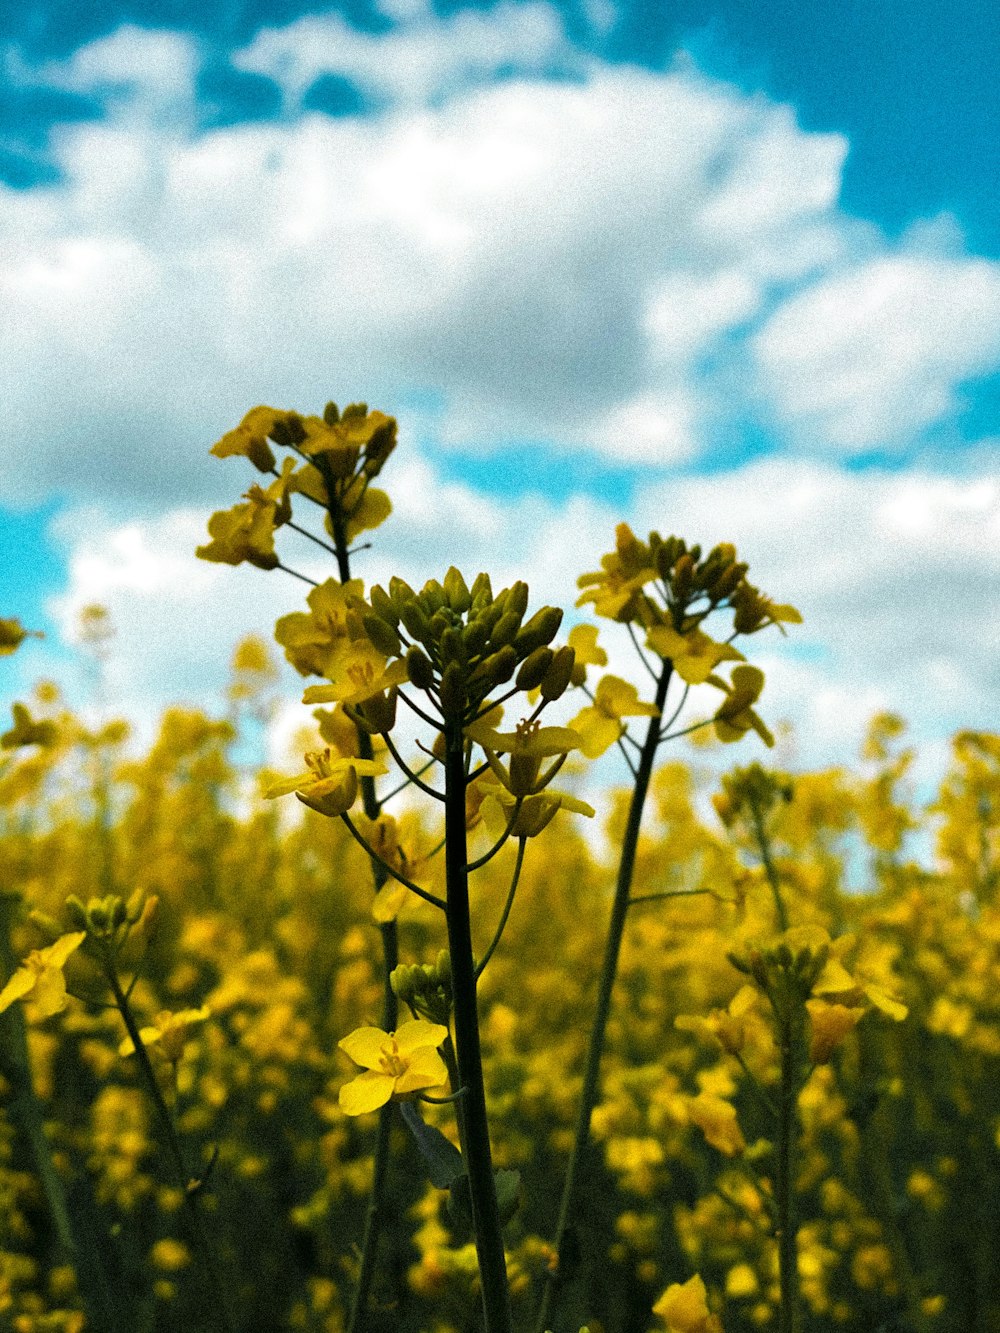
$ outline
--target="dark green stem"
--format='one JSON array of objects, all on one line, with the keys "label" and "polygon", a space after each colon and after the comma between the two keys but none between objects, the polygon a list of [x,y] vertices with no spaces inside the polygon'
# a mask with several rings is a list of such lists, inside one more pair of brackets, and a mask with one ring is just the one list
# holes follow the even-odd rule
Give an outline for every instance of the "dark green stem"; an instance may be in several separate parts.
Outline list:
[{"label": "dark green stem", "polygon": [[175,1127],[129,1002],[118,977],[116,965],[110,947],[105,945],[104,970],[116,1004],[134,1048],[135,1057],[149,1096],[152,1102],[172,1167],[175,1182],[182,1192],[191,1235],[199,1261],[209,1302],[210,1321],[228,1333],[234,1333],[235,1327],[229,1312],[224,1289],[198,1203],[196,1183],[190,1178]]},{"label": "dark green stem", "polygon": [[751,798],[750,802],[751,818],[755,839],[773,896],[779,931],[784,932],[790,927],[787,911],[781,891],[779,876],[771,855],[770,844],[764,825],[762,813],[759,804]]},{"label": "dark green stem", "polygon": [[578,1116],[559,1209],[554,1244],[559,1260],[555,1272],[547,1278],[536,1327],[538,1333],[544,1333],[549,1326],[550,1313],[560,1285],[569,1279],[567,1259],[578,1178],[589,1141],[592,1115],[599,1095],[600,1062],[604,1046],[614,984],[629,905],[643,811],[660,738],[661,716],[672,674],[672,664],[665,661],[656,688],[655,703],[659,713],[650,719],[636,772],[625,832],[597,997],[595,1013],[587,1054]]},{"label": "dark green stem", "polygon": [[513,1333],[504,1247],[491,1155],[481,1055],[467,870],[465,744],[460,720],[446,724],[445,785],[447,917],[453,991],[455,1042],[459,1081],[463,1094],[459,1124],[463,1156],[468,1176],[473,1224],[480,1276],[486,1333]]}]

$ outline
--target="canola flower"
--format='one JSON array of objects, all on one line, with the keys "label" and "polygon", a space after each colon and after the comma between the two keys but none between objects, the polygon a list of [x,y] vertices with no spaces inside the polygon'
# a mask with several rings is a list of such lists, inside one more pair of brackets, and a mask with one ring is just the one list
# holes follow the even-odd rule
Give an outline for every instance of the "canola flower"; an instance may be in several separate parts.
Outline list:
[{"label": "canola flower", "polygon": [[64,934],[51,945],[31,952],[0,992],[0,1014],[18,1000],[29,1000],[42,1018],[46,1018],[62,1011],[66,1007],[67,991],[63,970],[69,959],[86,938],[86,932],[79,931]]},{"label": "canola flower", "polygon": [[373,1027],[358,1028],[337,1044],[363,1072],[341,1087],[338,1098],[341,1109],[348,1115],[357,1116],[376,1110],[388,1101],[409,1098],[419,1093],[439,1088],[449,1080],[447,1068],[437,1049],[448,1035],[448,1028],[419,1018],[403,1023],[395,1033],[387,1033]]},{"label": "canola flower", "polygon": [[708,1309],[706,1285],[700,1275],[696,1274],[683,1284],[674,1283],[669,1286],[653,1307],[653,1313],[663,1320],[668,1333],[723,1333],[723,1326],[720,1318]]}]

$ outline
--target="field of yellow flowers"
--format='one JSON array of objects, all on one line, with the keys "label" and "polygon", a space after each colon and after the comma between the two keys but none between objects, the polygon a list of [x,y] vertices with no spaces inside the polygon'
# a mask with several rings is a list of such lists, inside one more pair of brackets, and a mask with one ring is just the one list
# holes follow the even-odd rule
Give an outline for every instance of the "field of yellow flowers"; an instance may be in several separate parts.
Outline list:
[{"label": "field of yellow flowers", "polygon": [[[366,589],[350,564],[354,539],[388,514],[389,498],[369,484],[393,452],[394,422],[362,408],[311,419],[261,408],[215,447],[273,477],[211,522],[203,557],[279,570],[274,538],[302,501],[318,507],[333,573],[275,633],[317,707],[317,731],[300,773],[246,771],[247,739],[273,704],[274,668],[264,639],[240,644],[217,714],[169,709],[146,753],[136,753],[123,719],[88,730],[47,683],[18,706],[0,745],[0,1323],[3,1333],[282,1330],[460,1333],[483,1329],[774,1333],[993,1333],[1000,1321],[1000,736],[961,732],[935,800],[914,804],[903,722],[877,716],[855,770],[785,773],[755,762],[769,736],[750,636],[799,617],[750,586],[732,548],[700,549],[621,528],[600,572],[583,573],[581,603],[637,646],[637,685],[607,675],[595,627],[582,624],[558,647],[559,615],[527,611],[524,584],[501,592],[452,570],[423,589]],[[575,773],[618,744],[634,779],[594,814],[608,838],[589,837]],[[719,784],[684,735],[734,747],[736,764]],[[680,716],[693,685],[716,688],[714,703]],[[0,652],[14,652],[25,630],[0,620]],[[403,712],[430,728],[420,745],[396,726]],[[915,835],[934,856],[910,859]]]}]

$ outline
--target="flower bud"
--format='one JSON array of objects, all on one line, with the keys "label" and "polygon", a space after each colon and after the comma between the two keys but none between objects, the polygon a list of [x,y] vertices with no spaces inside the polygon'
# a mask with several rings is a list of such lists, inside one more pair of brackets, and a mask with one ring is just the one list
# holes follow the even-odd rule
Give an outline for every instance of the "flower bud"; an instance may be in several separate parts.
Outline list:
[{"label": "flower bud", "polygon": [[466,653],[469,659],[473,659],[479,656],[485,648],[489,638],[489,625],[481,619],[476,619],[469,622],[462,631],[462,635]]},{"label": "flower bud", "polygon": [[89,924],[87,911],[81,899],[75,895],[69,895],[64,901],[64,910],[68,921],[72,928],[77,931],[88,929]]},{"label": "flower bud", "polygon": [[514,641],[514,646],[520,658],[526,657],[537,647],[549,644],[559,630],[563,615],[562,609],[550,606],[539,609],[519,631]]},{"label": "flower bud", "polygon": [[401,622],[412,638],[425,643],[429,641],[431,636],[429,619],[414,595],[408,600],[400,600],[398,607]]},{"label": "flower bud", "polygon": [[399,620],[398,612],[390,597],[380,585],[375,585],[371,588],[370,601],[374,614],[394,628],[398,628]]},{"label": "flower bud", "polygon": [[406,661],[409,681],[417,688],[424,691],[429,690],[434,682],[434,673],[432,663],[423,649],[416,645],[412,645],[406,655]]},{"label": "flower bud", "polygon": [[541,698],[546,702],[551,702],[561,697],[568,687],[574,676],[576,657],[575,650],[568,646],[563,646],[554,653],[552,661],[540,685]]},{"label": "flower bud", "polygon": [[394,657],[401,655],[401,642],[398,634],[394,626],[375,614],[366,612],[362,616],[362,622],[365,633],[373,646],[388,657]]},{"label": "flower bud", "polygon": [[366,733],[379,735],[391,731],[395,724],[397,707],[398,691],[397,687],[392,687],[388,692],[373,696],[354,706],[345,705],[345,713]]},{"label": "flower bud", "polygon": [[335,402],[331,401],[326,404],[323,413],[323,419],[325,424],[331,427],[339,423],[340,417],[339,410]]},{"label": "flower bud", "polygon": [[521,616],[513,611],[505,611],[495,625],[490,636],[490,645],[495,651],[513,642],[521,626]]},{"label": "flower bud", "polygon": [[472,602],[471,594],[461,573],[456,567],[451,566],[444,579],[444,589],[448,604],[455,613],[463,615],[469,610]]},{"label": "flower bud", "polygon": [[466,701],[465,670],[459,662],[452,661],[445,666],[442,673],[440,689],[440,702],[442,711],[445,717],[456,718],[464,711]]},{"label": "flower bud", "polygon": [[484,659],[472,674],[469,682],[474,684],[479,694],[484,697],[494,689],[510,680],[518,664],[518,655],[513,646],[505,645],[499,651]]},{"label": "flower bud", "polygon": [[432,616],[446,605],[445,589],[437,579],[430,579],[425,584],[420,593],[420,601],[428,615]]},{"label": "flower bud", "polygon": [[527,609],[529,592],[528,585],[522,581],[518,581],[509,588],[505,607],[506,611],[513,612],[522,619]]},{"label": "flower bud", "polygon": [[529,691],[541,685],[554,659],[555,655],[551,649],[546,647],[540,647],[533,651],[522,663],[515,680],[516,687],[521,690]]}]

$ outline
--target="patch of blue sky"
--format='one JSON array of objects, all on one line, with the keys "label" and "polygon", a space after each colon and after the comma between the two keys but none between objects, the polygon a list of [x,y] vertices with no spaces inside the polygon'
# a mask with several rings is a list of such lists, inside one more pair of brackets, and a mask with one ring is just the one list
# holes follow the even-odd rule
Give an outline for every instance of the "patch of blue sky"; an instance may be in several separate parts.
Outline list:
[{"label": "patch of blue sky", "polygon": [[425,451],[444,480],[462,483],[482,494],[501,500],[517,500],[532,495],[542,496],[558,506],[576,495],[586,495],[616,508],[630,508],[635,489],[651,474],[648,468],[615,466],[589,450],[568,451],[540,441],[508,444],[481,454],[424,445]]},{"label": "patch of blue sky", "polygon": [[53,627],[47,616],[45,604],[48,597],[64,588],[66,581],[66,568],[60,552],[48,535],[50,525],[61,507],[57,501],[35,508],[19,510],[0,506],[0,568],[3,572],[0,615],[18,617],[26,627],[50,632]]}]

